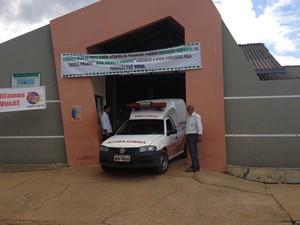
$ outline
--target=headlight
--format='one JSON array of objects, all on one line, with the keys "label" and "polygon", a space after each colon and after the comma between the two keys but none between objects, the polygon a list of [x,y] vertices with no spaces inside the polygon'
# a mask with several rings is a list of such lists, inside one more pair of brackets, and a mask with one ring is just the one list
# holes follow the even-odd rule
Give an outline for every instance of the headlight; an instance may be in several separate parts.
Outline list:
[{"label": "headlight", "polygon": [[145,147],[141,147],[139,150],[139,152],[155,151],[156,151],[156,147],[154,146],[143,146]]},{"label": "headlight", "polygon": [[105,146],[101,145],[100,150],[100,151],[107,152],[108,152],[109,148]]}]

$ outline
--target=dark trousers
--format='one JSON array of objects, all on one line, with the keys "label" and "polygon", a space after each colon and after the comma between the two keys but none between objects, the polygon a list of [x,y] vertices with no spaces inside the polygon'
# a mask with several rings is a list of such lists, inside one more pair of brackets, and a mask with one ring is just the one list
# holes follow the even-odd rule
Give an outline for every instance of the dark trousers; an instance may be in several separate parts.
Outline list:
[{"label": "dark trousers", "polygon": [[195,169],[199,169],[200,167],[198,153],[198,134],[187,134],[187,141],[188,147],[192,162],[192,167]]}]

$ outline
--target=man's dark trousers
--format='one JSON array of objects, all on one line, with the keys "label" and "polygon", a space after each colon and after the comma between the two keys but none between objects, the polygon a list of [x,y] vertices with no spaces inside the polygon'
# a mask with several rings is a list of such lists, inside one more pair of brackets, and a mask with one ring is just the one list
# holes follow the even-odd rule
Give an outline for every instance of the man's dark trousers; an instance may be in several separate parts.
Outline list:
[{"label": "man's dark trousers", "polygon": [[192,164],[193,169],[199,170],[200,168],[199,160],[198,155],[198,134],[187,134],[187,140],[190,156],[191,154]]}]

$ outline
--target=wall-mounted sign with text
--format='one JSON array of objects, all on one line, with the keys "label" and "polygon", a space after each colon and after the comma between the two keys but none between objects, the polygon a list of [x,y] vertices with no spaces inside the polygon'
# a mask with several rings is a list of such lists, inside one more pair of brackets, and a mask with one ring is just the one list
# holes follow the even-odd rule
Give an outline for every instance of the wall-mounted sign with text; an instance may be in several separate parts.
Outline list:
[{"label": "wall-mounted sign with text", "polygon": [[0,112],[16,111],[27,110],[34,110],[45,109],[46,107],[46,95],[45,86],[40,86],[42,87],[24,88],[6,88],[0,89]]},{"label": "wall-mounted sign with text", "polygon": [[41,74],[39,73],[18,73],[16,74],[12,74],[11,81],[11,86],[12,88],[19,87],[36,87],[40,86],[40,78]]}]

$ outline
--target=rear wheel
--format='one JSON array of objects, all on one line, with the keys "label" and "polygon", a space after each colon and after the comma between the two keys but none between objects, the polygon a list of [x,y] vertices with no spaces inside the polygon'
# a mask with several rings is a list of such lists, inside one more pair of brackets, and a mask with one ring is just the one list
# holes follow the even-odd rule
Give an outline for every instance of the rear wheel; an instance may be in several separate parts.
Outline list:
[{"label": "rear wheel", "polygon": [[166,172],[168,168],[169,162],[168,155],[164,152],[162,152],[160,156],[159,165],[156,169],[156,171],[158,174],[162,174]]}]

